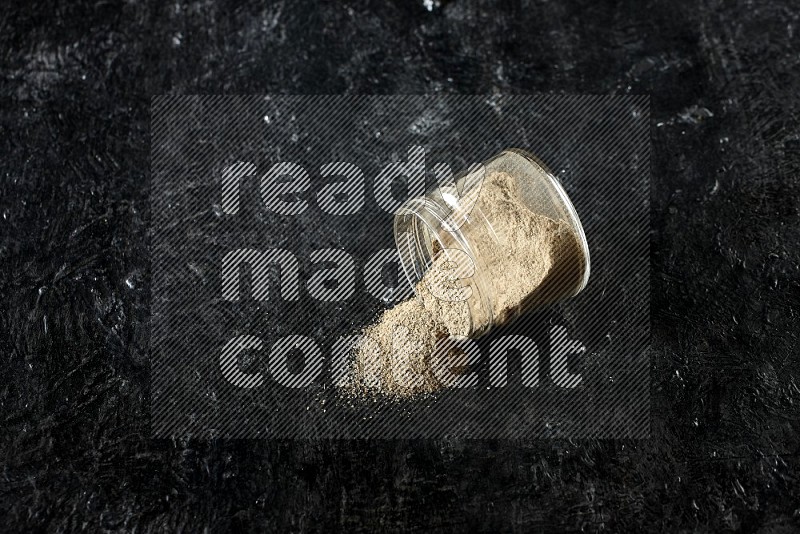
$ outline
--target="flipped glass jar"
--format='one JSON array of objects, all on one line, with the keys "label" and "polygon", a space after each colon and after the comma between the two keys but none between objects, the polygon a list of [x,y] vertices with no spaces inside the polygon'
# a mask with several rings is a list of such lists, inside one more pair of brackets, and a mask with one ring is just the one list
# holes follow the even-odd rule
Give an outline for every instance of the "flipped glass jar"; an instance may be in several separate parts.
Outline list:
[{"label": "flipped glass jar", "polygon": [[[587,285],[590,271],[590,256],[585,234],[575,209],[558,179],[534,156],[520,149],[508,149],[457,177],[448,184],[431,187],[423,196],[410,199],[399,208],[394,218],[394,235],[402,267],[406,277],[428,309],[431,298],[437,298],[434,305],[447,324],[448,316],[460,316],[460,320],[451,322],[450,335],[478,337],[495,327],[509,323],[522,314],[577,294]],[[434,272],[444,273],[450,290],[443,293],[428,290]],[[459,289],[459,297],[452,298],[454,283]]]}]

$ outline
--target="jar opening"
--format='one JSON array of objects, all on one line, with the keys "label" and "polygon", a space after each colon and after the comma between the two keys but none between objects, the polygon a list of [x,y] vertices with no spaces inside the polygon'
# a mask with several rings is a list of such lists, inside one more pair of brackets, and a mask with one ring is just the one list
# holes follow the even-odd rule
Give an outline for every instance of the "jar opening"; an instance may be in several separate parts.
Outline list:
[{"label": "jar opening", "polygon": [[[418,296],[418,285],[440,254],[459,262],[447,252],[453,250],[464,252],[474,268],[467,285],[477,294],[470,297],[473,306],[479,306],[488,319],[488,327],[492,326],[491,306],[483,277],[485,267],[476,256],[461,231],[453,228],[447,224],[449,213],[442,205],[423,197],[408,200],[396,213],[394,223],[394,233],[401,266],[407,281]],[[480,334],[474,330],[474,320],[471,334]]]}]

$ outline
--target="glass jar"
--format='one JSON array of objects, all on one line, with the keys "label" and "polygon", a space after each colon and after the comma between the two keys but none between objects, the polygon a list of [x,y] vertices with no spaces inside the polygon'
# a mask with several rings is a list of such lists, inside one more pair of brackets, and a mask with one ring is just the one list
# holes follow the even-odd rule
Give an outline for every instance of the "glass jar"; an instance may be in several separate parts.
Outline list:
[{"label": "glass jar", "polygon": [[[590,271],[590,259],[587,241],[577,213],[558,179],[534,156],[520,149],[508,149],[463,173],[448,184],[433,186],[423,196],[410,199],[399,208],[394,218],[394,236],[404,274],[428,309],[431,297],[437,299],[438,314],[447,316],[454,305],[462,308],[456,315],[466,315],[468,319],[451,328],[451,335],[478,337],[497,326],[506,324],[526,312],[578,294],[587,284]],[[459,296],[453,299],[452,292],[429,291],[433,271],[444,272],[448,281],[460,288]]]}]

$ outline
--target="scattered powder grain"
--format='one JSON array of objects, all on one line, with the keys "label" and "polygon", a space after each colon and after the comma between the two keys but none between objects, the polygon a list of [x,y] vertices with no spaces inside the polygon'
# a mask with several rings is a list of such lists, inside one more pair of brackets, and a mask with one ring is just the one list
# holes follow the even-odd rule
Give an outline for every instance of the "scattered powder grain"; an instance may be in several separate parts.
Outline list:
[{"label": "scattered powder grain", "polygon": [[[530,307],[549,303],[569,289],[578,285],[583,275],[583,257],[577,236],[569,225],[532,212],[521,202],[516,180],[504,173],[493,173],[486,177],[474,209],[483,214],[491,224],[467,224],[462,229],[481,268],[491,273],[491,306],[494,324],[503,324]],[[377,322],[364,330],[361,342],[355,349],[348,389],[356,395],[367,396],[378,394],[400,398],[433,392],[443,387],[435,372],[444,351],[436,351],[438,341],[451,336],[464,336],[483,331],[490,320],[475,290],[467,301],[450,299],[453,294],[463,290],[463,280],[450,280],[443,269],[455,267],[444,255],[440,255],[418,284],[415,296],[384,312]],[[444,354],[453,367],[452,349]],[[430,288],[436,288],[436,294],[445,298],[436,298]]]}]

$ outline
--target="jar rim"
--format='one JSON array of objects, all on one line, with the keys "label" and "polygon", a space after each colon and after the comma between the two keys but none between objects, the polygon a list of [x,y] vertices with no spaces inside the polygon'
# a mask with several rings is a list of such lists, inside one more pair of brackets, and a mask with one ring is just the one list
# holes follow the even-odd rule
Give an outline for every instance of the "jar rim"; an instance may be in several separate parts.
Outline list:
[{"label": "jar rim", "polygon": [[[394,236],[401,266],[407,281],[416,295],[417,291],[416,286],[432,263],[436,253],[429,246],[429,241],[436,240],[443,250],[454,248],[451,243],[448,247],[440,240],[439,233],[440,228],[448,228],[447,232],[452,236],[456,247],[468,255],[475,266],[474,274],[470,278],[475,282],[470,286],[479,293],[478,297],[488,320],[487,328],[495,324],[484,278],[485,267],[475,253],[460,229],[451,227],[446,225],[449,212],[442,206],[426,197],[417,197],[406,200],[395,213],[394,222]],[[425,237],[425,243],[420,239]]]}]

